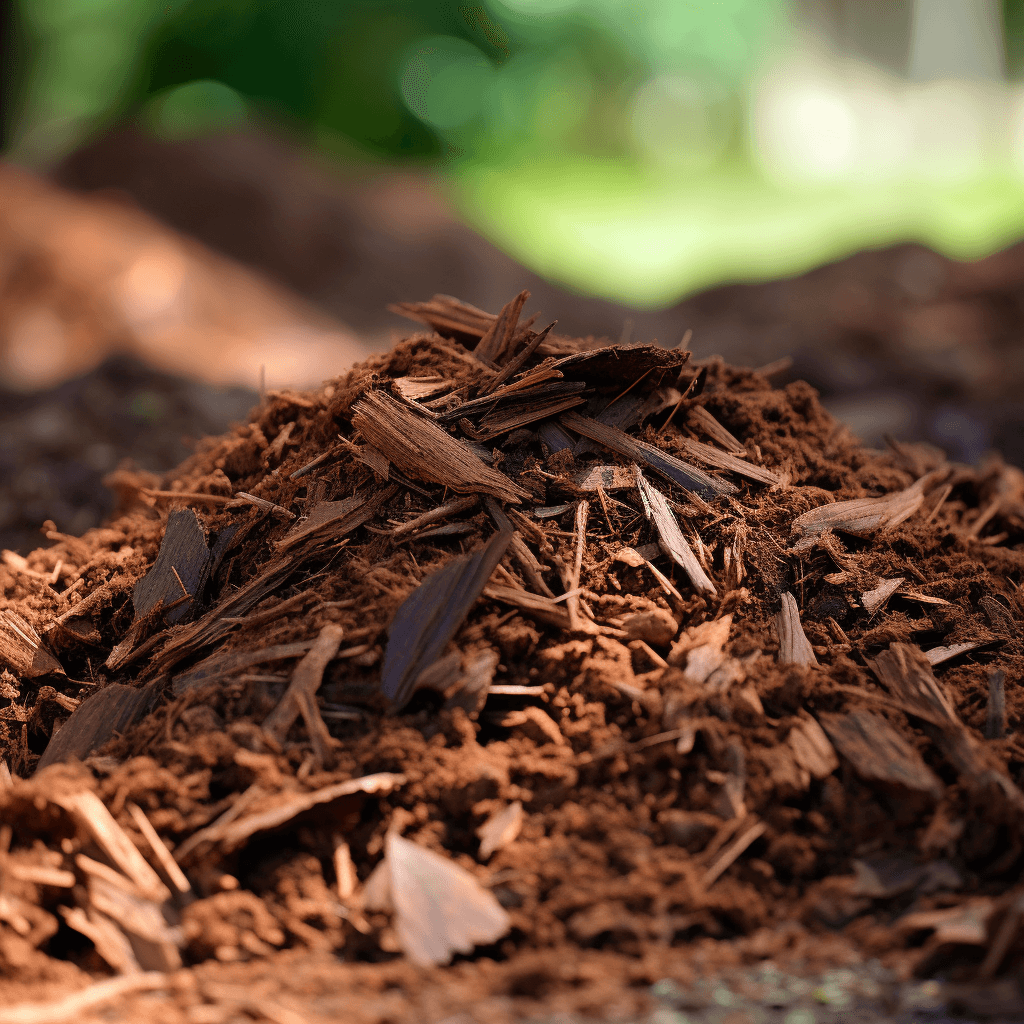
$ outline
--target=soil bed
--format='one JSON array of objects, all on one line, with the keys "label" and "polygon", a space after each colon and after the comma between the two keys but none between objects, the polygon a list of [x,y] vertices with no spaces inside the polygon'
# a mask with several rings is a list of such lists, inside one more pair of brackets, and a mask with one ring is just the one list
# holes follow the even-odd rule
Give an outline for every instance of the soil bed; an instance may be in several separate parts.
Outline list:
[{"label": "soil bed", "polygon": [[0,1010],[0,1022],[65,1018],[107,1008],[169,1020],[434,1020],[469,1007],[480,1021],[569,1013],[620,1018],[664,1004],[728,1006],[699,980],[732,969],[743,998],[786,1007],[778,972],[809,973],[875,960],[887,979],[941,978],[944,995],[977,1012],[1019,1013],[1024,797],[1018,789],[1024,601],[1024,474],[995,460],[971,469],[922,444],[868,450],[821,408],[813,389],[671,350],[564,337],[522,321],[523,294],[494,316],[444,297],[401,308],[428,328],[311,394],[270,393],[244,426],[198,444],[194,455],[164,477],[122,470],[108,478],[120,508],[108,525],[77,538],[49,530],[50,547],[4,559],[0,634],[3,776],[0,786],[0,1004],[78,998],[78,1003]]}]

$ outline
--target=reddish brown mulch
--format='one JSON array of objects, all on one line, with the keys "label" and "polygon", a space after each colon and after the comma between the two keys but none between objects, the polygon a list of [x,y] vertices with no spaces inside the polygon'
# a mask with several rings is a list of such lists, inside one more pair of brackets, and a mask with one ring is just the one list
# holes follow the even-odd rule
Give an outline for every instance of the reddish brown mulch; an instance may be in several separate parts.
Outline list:
[{"label": "reddish brown mulch", "polygon": [[[120,971],[125,993],[153,988],[146,1013],[177,1021],[305,1012],[354,1020],[434,1020],[467,1005],[494,1021],[544,1012],[641,1013],[654,981],[692,982],[704,968],[762,960],[820,966],[878,957],[895,969],[982,988],[1020,967],[1024,943],[1018,932],[1024,801],[1018,787],[1024,565],[1024,476],[996,460],[973,470],[924,445],[868,450],[822,409],[812,388],[649,346],[625,348],[533,331],[515,299],[497,317],[443,298],[404,309],[432,326],[310,394],[271,393],[244,427],[200,443],[194,455],[164,478],[123,471],[110,478],[121,508],[109,525],[5,562],[0,626],[3,755],[13,777],[0,788],[0,988],[4,1003],[49,998]],[[395,834],[444,857],[410,882]],[[408,962],[448,959],[443,948],[463,950],[449,969]]]}]

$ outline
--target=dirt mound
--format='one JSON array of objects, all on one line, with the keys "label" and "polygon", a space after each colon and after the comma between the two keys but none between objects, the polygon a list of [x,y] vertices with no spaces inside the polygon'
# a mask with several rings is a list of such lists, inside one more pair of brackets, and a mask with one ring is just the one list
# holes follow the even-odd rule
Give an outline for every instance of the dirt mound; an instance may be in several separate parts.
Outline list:
[{"label": "dirt mound", "polygon": [[347,1019],[431,1020],[473,1002],[493,1019],[546,1011],[640,1012],[655,981],[690,985],[705,967],[768,961],[814,967],[875,957],[904,975],[943,973],[964,999],[1018,968],[1024,797],[1018,789],[1024,559],[1024,475],[996,461],[973,470],[924,445],[867,450],[822,409],[813,390],[672,350],[566,338],[520,321],[525,293],[494,316],[445,297],[400,308],[429,327],[311,394],[271,393],[244,426],[199,444],[194,455],[164,478],[122,471],[109,478],[121,508],[109,525],[78,538],[49,531],[50,547],[4,560],[0,629],[2,745],[11,777],[0,785],[0,961],[4,1002],[58,995],[110,970],[124,976],[75,993],[62,1014],[153,989],[169,1019],[225,1019],[235,1011],[286,1019],[272,999],[294,991],[314,960],[348,997]]}]

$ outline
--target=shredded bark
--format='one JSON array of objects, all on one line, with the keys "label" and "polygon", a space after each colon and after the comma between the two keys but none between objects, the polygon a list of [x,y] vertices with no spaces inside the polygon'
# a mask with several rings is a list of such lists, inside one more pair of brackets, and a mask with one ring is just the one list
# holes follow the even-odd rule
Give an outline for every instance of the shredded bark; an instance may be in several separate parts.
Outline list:
[{"label": "shredded bark", "polygon": [[[495,316],[441,295],[401,309],[431,327],[308,394],[271,394],[232,432],[200,441],[193,456],[162,479],[118,471],[119,514],[103,527],[2,562],[0,621],[0,994],[34,979],[57,998],[8,1019],[44,1019],[107,999],[66,992],[112,970],[134,979],[197,977],[230,967],[243,982],[298,951],[331,957],[363,985],[435,993],[459,978],[481,999],[510,999],[526,1014],[530,992],[574,1012],[605,1011],[588,997],[680,976],[698,951],[706,965],[740,960],[878,957],[906,972],[948,970],[967,985],[1012,977],[1024,960],[1015,900],[1024,854],[1024,747],[1016,738],[1024,712],[1024,530],[1017,474],[997,465],[958,466],[908,444],[867,450],[836,424],[805,383],[775,389],[765,375],[711,361],[693,369],[686,352],[534,332],[520,295]],[[368,1019],[425,1020],[411,1001]],[[416,965],[441,964],[463,957],[428,984]]]}]

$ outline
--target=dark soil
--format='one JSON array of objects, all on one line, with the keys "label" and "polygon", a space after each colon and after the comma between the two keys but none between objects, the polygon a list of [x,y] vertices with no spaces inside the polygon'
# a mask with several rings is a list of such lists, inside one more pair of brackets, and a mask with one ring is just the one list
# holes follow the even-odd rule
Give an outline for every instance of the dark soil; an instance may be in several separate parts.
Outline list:
[{"label": "dark soil", "polygon": [[224,431],[231,422],[243,420],[257,400],[257,393],[241,388],[224,388],[159,372],[129,355],[111,357],[96,369],[43,393],[0,392],[0,469],[4,482],[0,497],[0,548],[26,553],[39,544],[41,523],[51,519],[61,531],[80,534],[99,524],[114,511],[114,496],[102,482],[105,476],[121,466],[159,470],[178,464],[200,437]]}]

